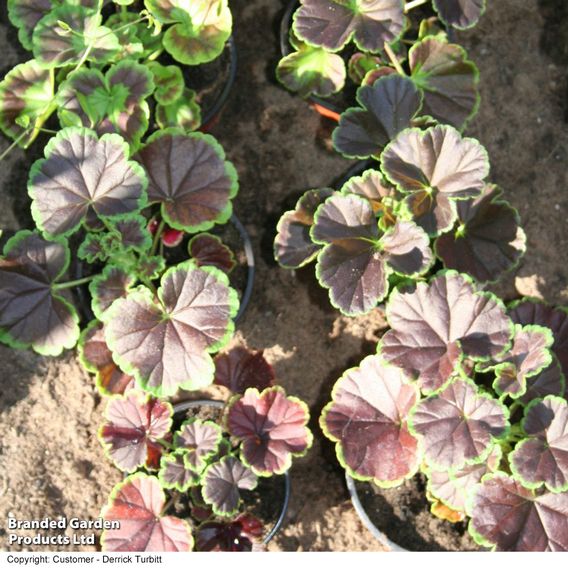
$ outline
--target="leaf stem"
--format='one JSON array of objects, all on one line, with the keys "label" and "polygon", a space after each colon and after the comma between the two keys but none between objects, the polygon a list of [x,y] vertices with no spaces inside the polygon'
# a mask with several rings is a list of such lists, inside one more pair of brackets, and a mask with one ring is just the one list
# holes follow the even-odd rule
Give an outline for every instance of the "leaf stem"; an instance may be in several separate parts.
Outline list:
[{"label": "leaf stem", "polygon": [[407,76],[399,61],[396,55],[390,46],[386,41],[384,44],[384,49],[394,67],[398,73],[402,76]]},{"label": "leaf stem", "polygon": [[428,2],[430,0],[413,0],[404,5],[404,12],[407,13],[413,9],[422,5]]},{"label": "leaf stem", "polygon": [[154,236],[151,252],[151,255],[155,255],[158,245],[159,242],[165,227],[165,222],[163,218],[162,218]]},{"label": "leaf stem", "polygon": [[19,143],[32,129],[33,131],[33,126],[30,126],[24,130],[10,145],[0,156],[0,161],[2,161]]},{"label": "leaf stem", "polygon": [[95,278],[96,275],[97,274],[66,282],[53,284],[52,288],[56,290],[66,289],[82,285],[88,283]]},{"label": "leaf stem", "polygon": [[173,497],[170,497],[170,498],[164,506],[161,512],[161,515],[164,516],[171,507],[176,505],[178,502],[180,498],[180,493],[176,492]]}]

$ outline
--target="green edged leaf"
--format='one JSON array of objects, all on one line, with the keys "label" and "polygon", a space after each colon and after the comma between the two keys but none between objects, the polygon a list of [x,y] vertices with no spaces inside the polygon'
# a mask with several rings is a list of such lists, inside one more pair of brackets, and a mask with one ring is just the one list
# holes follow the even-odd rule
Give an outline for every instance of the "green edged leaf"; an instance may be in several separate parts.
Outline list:
[{"label": "green edged leaf", "polygon": [[104,321],[107,312],[110,308],[115,300],[126,297],[136,282],[136,278],[121,267],[112,265],[107,265],[101,274],[97,275],[89,284],[89,289],[92,299],[91,307],[95,316],[100,320]]},{"label": "green edged leaf", "polygon": [[167,105],[158,104],[156,107],[156,121],[161,129],[174,128],[180,128],[187,132],[191,132],[197,130],[201,124],[201,110],[199,105],[196,101],[196,92],[186,88],[183,93],[174,103]]}]

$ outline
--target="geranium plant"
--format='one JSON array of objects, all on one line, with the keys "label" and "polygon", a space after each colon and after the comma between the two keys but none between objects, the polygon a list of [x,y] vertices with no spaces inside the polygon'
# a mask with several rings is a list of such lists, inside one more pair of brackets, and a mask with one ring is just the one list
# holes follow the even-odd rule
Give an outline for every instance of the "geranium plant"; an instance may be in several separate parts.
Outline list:
[{"label": "geranium plant", "polygon": [[[487,181],[489,164],[486,152],[476,140],[462,137],[454,127],[439,125],[424,129],[408,128],[413,109],[407,113],[399,112],[385,115],[383,143],[393,138],[380,155],[380,170],[370,169],[350,179],[337,191],[328,188],[308,191],[298,202],[295,209],[284,214],[279,222],[274,247],[276,260],[285,268],[295,269],[315,260],[317,277],[321,285],[329,290],[331,303],[348,316],[366,313],[388,297],[391,289],[402,281],[419,281],[441,265],[466,273],[483,283],[495,281],[506,271],[514,267],[525,251],[525,238],[517,212],[503,199],[501,190]],[[379,80],[377,84],[392,85],[405,79],[388,77]],[[369,118],[363,118],[361,124],[369,126]]]},{"label": "geranium plant", "polygon": [[228,388],[232,395],[215,419],[204,419],[174,410],[170,404],[131,389],[122,396],[109,399],[99,437],[107,454],[119,469],[129,475],[115,487],[102,514],[107,521],[119,521],[120,528],[106,530],[102,536],[102,549],[108,551],[165,551],[214,550],[237,551],[256,549],[261,545],[268,528],[243,505],[243,494],[256,488],[259,476],[268,477],[285,473],[291,466],[292,458],[304,455],[311,444],[312,436],[306,425],[309,419],[307,407],[303,402],[286,394],[282,388],[274,385],[274,372],[261,353],[239,347],[216,357],[216,384]]},{"label": "geranium plant", "polygon": [[[328,97],[343,89],[348,77],[353,87],[361,86],[356,99],[369,112],[387,93],[372,90],[377,78],[393,75],[406,78],[413,93],[406,93],[410,97],[419,97],[422,116],[432,117],[440,122],[452,125],[461,130],[476,112],[479,102],[477,69],[460,46],[449,42],[447,30],[454,28],[463,29],[474,26],[485,9],[485,0],[422,0],[406,2],[402,0],[302,0],[293,16],[289,41],[294,50],[279,61],[276,76],[287,88],[304,96]],[[424,6],[428,10],[417,19],[413,18],[413,9]],[[349,114],[351,120],[363,113],[353,113],[354,108]]]},{"label": "geranium plant", "polygon": [[[117,133],[100,135],[87,128],[69,127],[60,131],[45,148],[45,157],[33,164],[28,185],[36,231],[20,231],[6,243],[0,262],[0,339],[15,348],[30,347],[40,354],[56,355],[80,342],[86,367],[98,373],[98,384],[106,394],[119,394],[134,379],[138,387],[159,396],[175,395],[179,388],[196,389],[212,383],[215,370],[210,353],[221,349],[231,337],[239,302],[237,292],[230,287],[227,273],[235,266],[231,251],[216,237],[202,232],[228,220],[232,212],[231,200],[239,189],[236,172],[216,140],[210,135],[167,129],[151,136],[132,157],[128,145]],[[81,335],[78,312],[69,290],[88,284],[94,318]]]},{"label": "geranium plant", "polygon": [[197,65],[211,61],[220,56],[231,33],[232,19],[227,0],[199,0],[188,2],[157,0],[133,1],[74,0],[68,3],[61,0],[8,0],[8,13],[11,21],[18,29],[18,36],[23,46],[32,52],[33,58],[9,71],[0,84],[0,129],[16,143],[27,148],[42,130],[49,117],[56,112],[61,127],[86,127],[94,130],[99,134],[116,133],[125,138],[133,151],[138,149],[143,136],[152,124],[161,128],[180,127],[188,131],[199,128],[201,118],[196,92],[186,87],[181,65]]},{"label": "geranium plant", "polygon": [[495,295],[478,290],[470,278],[455,271],[443,271],[427,282],[399,288],[389,299],[386,310],[389,329],[380,340],[377,354],[367,357],[358,368],[347,370],[334,387],[331,402],[325,407],[320,422],[325,435],[335,443],[339,461],[356,480],[371,481],[384,488],[396,487],[421,470],[428,477],[427,492],[434,514],[453,522],[470,518],[469,532],[480,545],[500,550],[568,550],[568,464],[566,456],[568,406],[565,375],[567,370],[563,346],[568,339],[568,311],[525,300],[506,307]]}]

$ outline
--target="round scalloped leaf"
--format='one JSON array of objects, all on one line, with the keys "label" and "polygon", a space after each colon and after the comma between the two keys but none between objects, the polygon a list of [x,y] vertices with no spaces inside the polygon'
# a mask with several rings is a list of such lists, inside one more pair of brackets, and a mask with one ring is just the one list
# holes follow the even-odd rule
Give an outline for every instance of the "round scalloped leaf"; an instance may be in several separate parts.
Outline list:
[{"label": "round scalloped leaf", "polygon": [[132,146],[137,146],[148,127],[149,110],[144,100],[154,91],[154,83],[152,73],[143,65],[131,60],[124,60],[111,67],[104,76],[98,69],[81,69],[70,74],[59,89],[57,97],[59,104],[58,115],[62,126],[83,126],[93,128],[98,134],[113,133],[121,134]]},{"label": "round scalloped leaf", "polygon": [[318,47],[303,46],[300,50],[283,57],[279,62],[276,71],[276,77],[286,88],[304,97],[312,96],[327,97],[341,90],[345,84],[346,72],[345,64],[342,57]]},{"label": "round scalloped leaf", "polygon": [[478,543],[502,551],[568,551],[568,493],[555,494],[547,492],[537,495],[532,491],[522,486],[519,482],[503,473],[499,472],[485,478],[475,493],[469,507],[472,518],[469,527],[470,532]]},{"label": "round scalloped leaf", "polygon": [[462,131],[477,112],[480,100],[478,85],[479,81],[479,72],[474,63],[468,60],[465,50],[460,46],[435,37],[428,37],[412,46],[409,52],[409,62],[411,70],[411,80],[422,90],[424,97],[422,114],[430,116],[440,123],[452,125]]},{"label": "round scalloped leaf", "polygon": [[527,325],[534,324],[549,328],[552,332],[554,336],[554,342],[552,346],[552,350],[559,359],[564,375],[568,374],[568,310],[565,308],[556,308],[534,300],[527,299],[513,304],[509,310],[509,315],[514,322],[523,325]]},{"label": "round scalloped leaf", "polygon": [[184,520],[171,516],[161,516],[166,501],[164,493],[155,477],[139,473],[128,477],[114,488],[109,499],[109,504],[103,509],[101,516],[108,521],[116,521],[120,524],[118,529],[104,529],[101,538],[101,549],[106,552],[190,552],[194,546],[189,524]]},{"label": "round scalloped leaf", "polygon": [[453,224],[456,218],[455,204],[450,200],[459,199],[466,199],[480,195],[486,185],[484,181],[490,171],[487,152],[476,140],[462,137],[459,132],[450,126],[436,126],[423,131],[416,129],[407,129],[385,148],[381,156],[382,169],[388,180],[397,185],[400,190],[410,194],[405,201],[406,205],[417,224],[423,227],[429,234],[436,235],[448,230]]},{"label": "round scalloped leaf", "polygon": [[215,358],[215,378],[214,383],[228,388],[232,393],[239,394],[243,394],[247,388],[255,388],[261,391],[273,385],[276,380],[274,370],[264,357],[263,351],[253,351],[241,346],[237,346],[226,353],[218,354]]},{"label": "round scalloped leaf", "polygon": [[317,210],[310,234],[314,242],[325,245],[317,258],[316,275],[323,287],[330,289],[330,303],[348,315],[356,315],[367,312],[376,306],[388,293],[388,276],[392,270],[410,276],[425,272],[432,263],[432,254],[429,248],[429,239],[422,229],[410,222],[399,222],[381,236],[371,202],[352,194],[336,194],[327,199]]},{"label": "round scalloped leaf", "polygon": [[79,358],[86,370],[96,374],[96,385],[100,393],[104,396],[120,395],[124,393],[135,386],[135,379],[131,376],[124,373],[117,367],[112,358],[112,354],[105,340],[103,324],[94,319],[82,333],[78,344]]},{"label": "round scalloped leaf", "polygon": [[327,188],[309,190],[299,199],[294,210],[286,212],[279,221],[277,227],[277,233],[274,243],[274,257],[283,268],[300,268],[313,260],[322,246],[313,242],[310,236],[310,230],[313,224],[315,211],[327,198],[334,194],[334,190]]},{"label": "round scalloped leaf", "polygon": [[223,433],[220,427],[216,423],[209,421],[204,421],[197,419],[189,419],[183,423],[174,436],[174,445],[176,449],[183,452],[185,466],[200,474],[206,466],[208,459],[216,455],[221,442]]},{"label": "round scalloped leaf", "polygon": [[439,237],[435,246],[436,253],[441,259],[446,267],[470,274],[481,283],[495,281],[505,272],[512,269],[518,262],[526,250],[526,236],[520,225],[520,219],[517,211],[506,202],[499,199],[501,192],[494,185],[487,185],[479,197],[475,199],[457,201],[457,209],[458,221],[453,230]]},{"label": "round scalloped leaf", "polygon": [[136,212],[145,205],[147,180],[143,170],[138,163],[128,160],[128,147],[122,138],[113,134],[106,134],[99,139],[94,131],[83,128],[67,128],[60,131],[45,147],[46,158],[35,162],[30,172],[28,190],[32,200],[32,214],[38,227],[49,236],[67,235],[76,232],[91,211],[102,218]]},{"label": "round scalloped leaf", "polygon": [[33,32],[33,49],[34,57],[39,64],[48,68],[76,65],[85,58],[89,61],[99,64],[107,63],[118,53],[120,46],[118,39],[111,29],[101,25],[102,17],[99,12],[70,4],[64,4],[51,11],[38,22]]},{"label": "round scalloped leaf", "polygon": [[[39,129],[54,109],[52,105],[54,90],[53,74],[48,70],[40,67],[34,59],[15,67],[8,72],[0,83],[0,127],[5,134],[13,139],[21,138],[19,144],[25,148],[34,140],[39,133]],[[24,135],[25,130],[35,124],[36,128]],[[21,126],[22,121],[30,123],[28,127]]]},{"label": "round scalloped leaf", "polygon": [[269,476],[283,473],[290,468],[293,456],[300,457],[304,455],[312,444],[313,437],[307,426],[309,415],[307,406],[296,397],[287,397],[283,389],[275,386],[262,391],[252,388],[247,389],[243,395],[236,395],[229,403],[225,416],[227,428],[231,435],[242,441],[241,458],[244,464],[249,466],[256,475]]},{"label": "round scalloped leaf", "polygon": [[419,392],[415,385],[410,385],[402,370],[386,365],[376,354],[365,358],[359,367],[346,371],[333,388],[331,401],[324,409],[320,418],[320,424],[324,434],[335,443],[338,460],[350,475],[360,480],[372,480],[381,487],[390,487],[398,485],[415,474],[420,464],[421,458],[417,440],[409,431],[407,423],[408,414],[419,398]]},{"label": "round scalloped leaf", "polygon": [[65,274],[69,264],[70,252],[67,244],[64,240],[46,241],[38,234],[28,231],[20,231],[6,243],[0,262],[0,340],[15,348],[23,348],[32,347],[38,354],[58,356],[63,350],[72,348],[77,342],[80,332],[78,324],[79,318],[72,304],[58,289],[58,282]]},{"label": "round scalloped leaf", "polygon": [[550,349],[553,342],[552,332],[547,328],[539,326],[522,326],[516,323],[512,347],[505,353],[497,357],[488,365],[480,364],[481,370],[495,370],[496,377],[492,386],[499,395],[507,394],[513,399],[518,398],[526,392],[527,379],[539,373],[551,364],[552,360]]},{"label": "round scalloped leaf", "polygon": [[174,395],[179,389],[194,390],[205,387],[212,383],[214,376],[214,365],[209,352],[222,348],[232,335],[234,328],[233,318],[238,310],[237,294],[229,285],[226,275],[212,267],[198,268],[189,260],[167,270],[162,277],[156,299],[147,287],[140,286],[129,292],[126,298],[117,299],[106,314],[105,334],[115,360],[123,371],[135,376],[140,387],[158,396]]},{"label": "round scalloped leaf", "polygon": [[461,518],[457,520],[462,520],[466,510],[466,506],[469,496],[485,474],[496,471],[502,457],[502,452],[500,446],[495,446],[486,461],[482,463],[470,465],[453,472],[431,470],[427,471],[428,483],[428,491],[437,499],[452,510],[462,514]]},{"label": "round scalloped leaf", "polygon": [[556,493],[568,491],[568,405],[565,399],[553,396],[549,396],[544,399],[534,401],[527,407],[523,421],[522,426],[528,437],[520,442],[509,456],[512,471],[522,484],[529,488],[536,489],[544,484],[547,489]]},{"label": "round scalloped leaf", "polygon": [[334,148],[346,157],[364,159],[378,154],[386,145],[402,131],[411,126],[412,120],[419,111],[422,105],[422,96],[419,90],[409,78],[398,75],[390,75],[379,79],[371,86],[361,86],[357,92],[357,100],[362,108],[350,108],[342,113],[338,125],[333,133],[333,140]]},{"label": "round scalloped leaf", "polygon": [[212,506],[214,514],[222,516],[233,516],[238,512],[241,501],[240,490],[253,490],[257,484],[257,478],[255,474],[235,457],[230,455],[224,457],[219,461],[210,465],[203,473],[202,490],[202,495],[205,502]]},{"label": "round scalloped leaf", "polygon": [[154,94],[155,101],[162,105],[170,105],[180,98],[185,88],[185,84],[181,70],[178,66],[174,65],[165,66],[155,61],[151,61],[147,66],[153,75],[154,83],[156,87]]},{"label": "round scalloped leaf", "polygon": [[108,402],[105,411],[106,422],[102,425],[99,431],[99,439],[109,457],[120,470],[129,473],[133,472],[142,466],[156,468],[162,453],[162,447],[159,442],[168,434],[172,424],[173,410],[170,404],[151,397],[145,396],[134,390],[130,390],[122,397],[111,398]]},{"label": "round scalloped leaf", "polygon": [[150,252],[152,244],[152,236],[148,228],[147,219],[141,215],[133,215],[110,220],[109,225],[112,229],[111,235],[115,241],[115,246],[120,252],[129,251],[134,251],[142,254]]},{"label": "round scalloped leaf", "polygon": [[220,552],[236,552],[253,551],[255,547],[263,535],[265,530],[262,522],[251,515],[246,514],[242,514],[234,520],[225,522],[221,521],[208,521],[203,523],[197,528],[196,541],[196,550],[203,552],[215,551]]},{"label": "round scalloped leaf", "polygon": [[559,363],[557,357],[553,355],[551,364],[535,376],[530,378],[527,382],[526,392],[520,399],[523,404],[527,405],[533,400],[543,398],[549,395],[562,396],[566,397],[566,380]]},{"label": "round scalloped leaf", "polygon": [[190,89],[185,89],[182,96],[173,103],[169,105],[157,105],[155,113],[156,122],[161,129],[165,129],[171,127],[176,128],[180,128],[187,132],[195,131],[201,126],[201,111],[199,105],[196,101],[196,92]]},{"label": "round scalloped leaf", "polygon": [[[197,65],[211,61],[217,58],[223,51],[232,31],[232,17],[227,0],[203,0],[187,2],[156,0],[150,0],[149,4],[159,5],[157,13],[158,17],[165,16],[165,21],[175,21],[174,25],[168,28],[163,37],[163,46],[178,62],[188,65]],[[151,12],[153,7],[149,6]]]},{"label": "round scalloped leaf", "polygon": [[160,470],[158,474],[158,478],[162,487],[168,489],[174,489],[183,493],[187,492],[190,488],[198,485],[200,480],[200,475],[186,465],[183,452],[177,451],[161,457]]},{"label": "round scalloped leaf", "polygon": [[505,406],[488,395],[481,393],[472,381],[458,378],[441,391],[419,402],[412,412],[410,418],[410,427],[419,439],[424,450],[425,461],[432,469],[445,471],[459,469],[471,464],[478,463],[486,459],[495,442],[506,434],[508,429],[508,412]]},{"label": "round scalloped leaf", "polygon": [[126,298],[136,281],[135,277],[119,266],[107,265],[102,272],[96,276],[89,284],[89,289],[92,299],[91,307],[95,316],[100,320],[105,320],[106,313],[112,305],[114,301],[120,298]]},{"label": "round scalloped leaf", "polygon": [[432,279],[429,284],[421,282],[411,289],[395,291],[390,297],[386,313],[391,329],[381,338],[380,351],[386,360],[404,369],[418,380],[422,391],[428,394],[442,387],[459,368],[463,354],[477,361],[485,361],[497,356],[510,346],[513,327],[500,301],[490,294],[478,292],[467,277],[451,271],[446,271]]},{"label": "round scalloped leaf", "polygon": [[202,233],[193,237],[188,244],[188,250],[189,254],[196,262],[200,266],[214,266],[229,275],[237,265],[234,254],[230,248],[222,242],[219,237],[206,233]]},{"label": "round scalloped leaf", "polygon": [[231,198],[235,196],[238,190],[237,174],[233,164],[225,159],[225,154],[221,146],[212,136],[199,133],[185,134],[174,129],[155,133],[139,151],[136,159],[145,167],[149,180],[148,194],[150,203],[161,203],[162,216],[171,227],[193,233],[209,229],[216,223],[226,223],[232,214]]},{"label": "round scalloped leaf", "polygon": [[294,15],[293,28],[299,39],[303,40],[311,45],[323,47],[331,51],[338,51],[353,39],[358,48],[364,51],[374,52],[383,50],[385,42],[392,43],[400,36],[403,31],[405,23],[402,0],[351,0],[347,2],[338,2],[331,0],[301,0],[301,5]]},{"label": "round scalloped leaf", "polygon": [[467,29],[476,25],[479,19],[484,12],[486,7],[486,0],[433,0],[433,5],[434,9],[438,14],[441,21],[447,25],[460,29]]},{"label": "round scalloped leaf", "polygon": [[[77,256],[88,263],[92,264],[98,261],[106,261],[111,250],[113,238],[107,233],[87,233],[83,241],[77,250]],[[88,225],[88,219],[85,220],[85,225]]]}]

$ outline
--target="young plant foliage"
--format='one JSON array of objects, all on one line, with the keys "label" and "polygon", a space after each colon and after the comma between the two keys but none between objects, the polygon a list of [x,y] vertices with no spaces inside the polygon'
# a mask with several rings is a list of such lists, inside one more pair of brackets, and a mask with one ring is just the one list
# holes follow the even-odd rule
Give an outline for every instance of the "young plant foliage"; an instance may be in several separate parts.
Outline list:
[{"label": "young plant foliage", "polygon": [[215,378],[214,383],[225,387],[235,394],[244,394],[248,388],[255,388],[261,391],[272,386],[276,380],[274,371],[270,364],[265,359],[262,351],[252,351],[244,347],[235,347],[226,353],[218,354],[215,358]]}]

